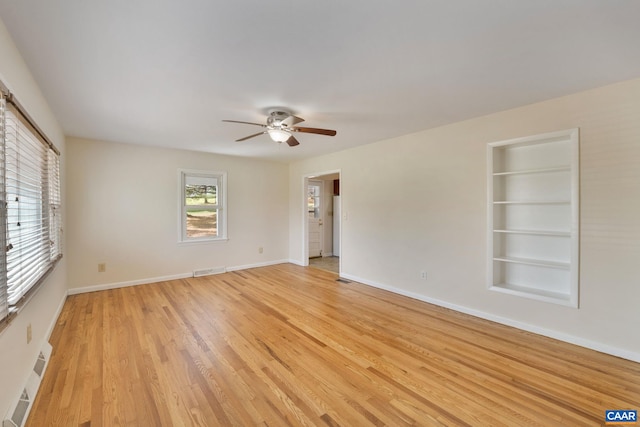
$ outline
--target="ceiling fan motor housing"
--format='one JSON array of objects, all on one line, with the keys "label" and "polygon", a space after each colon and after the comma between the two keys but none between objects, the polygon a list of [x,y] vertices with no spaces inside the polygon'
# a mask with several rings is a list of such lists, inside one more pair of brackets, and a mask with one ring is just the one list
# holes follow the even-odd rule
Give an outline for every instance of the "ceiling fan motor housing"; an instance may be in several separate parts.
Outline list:
[{"label": "ceiling fan motor housing", "polygon": [[289,116],[290,118],[290,113],[282,111],[274,110],[275,111],[270,111],[269,116],[267,119],[267,125],[271,127],[277,128],[281,128],[283,125],[288,126],[283,123]]}]

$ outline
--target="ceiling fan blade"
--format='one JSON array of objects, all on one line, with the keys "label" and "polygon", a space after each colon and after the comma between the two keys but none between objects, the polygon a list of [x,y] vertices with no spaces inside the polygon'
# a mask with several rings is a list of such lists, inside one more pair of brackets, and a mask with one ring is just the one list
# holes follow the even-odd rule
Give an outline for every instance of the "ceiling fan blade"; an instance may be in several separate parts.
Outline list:
[{"label": "ceiling fan blade", "polygon": [[267,131],[263,131],[240,139],[237,139],[236,142],[240,142],[257,136],[262,135],[267,133]]},{"label": "ceiling fan blade", "polygon": [[255,125],[263,127],[267,127],[266,125],[262,124],[255,123],[242,121],[230,120],[221,120],[224,122],[235,123],[246,124]]},{"label": "ceiling fan blade", "polygon": [[304,121],[305,120],[301,118],[296,116],[291,115],[284,120],[283,119],[283,123],[289,126],[291,126],[295,125]]},{"label": "ceiling fan blade", "polygon": [[296,146],[300,144],[298,140],[293,136],[292,136],[285,142],[291,147],[292,147]]},{"label": "ceiling fan blade", "polygon": [[289,130],[297,132],[309,133],[325,135],[330,136],[334,136],[338,133],[334,130],[322,129],[317,128],[299,127],[293,127],[289,129]]}]

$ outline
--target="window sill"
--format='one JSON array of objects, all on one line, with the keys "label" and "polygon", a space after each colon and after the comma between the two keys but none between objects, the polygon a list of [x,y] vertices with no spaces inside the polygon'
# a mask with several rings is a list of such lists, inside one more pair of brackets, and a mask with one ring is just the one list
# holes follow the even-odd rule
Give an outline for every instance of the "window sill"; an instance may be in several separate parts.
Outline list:
[{"label": "window sill", "polygon": [[225,237],[223,238],[207,239],[193,240],[179,241],[176,243],[180,246],[187,246],[198,245],[211,244],[222,243],[226,242],[230,239]]},{"label": "window sill", "polygon": [[7,329],[17,314],[17,311],[13,311],[9,313],[7,317],[0,321],[0,335]]}]

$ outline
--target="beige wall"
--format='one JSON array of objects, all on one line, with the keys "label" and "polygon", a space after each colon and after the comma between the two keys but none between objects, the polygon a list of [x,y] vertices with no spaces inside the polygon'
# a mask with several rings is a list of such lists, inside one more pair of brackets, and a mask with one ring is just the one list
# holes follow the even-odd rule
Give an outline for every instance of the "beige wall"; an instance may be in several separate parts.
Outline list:
[{"label": "beige wall", "polygon": [[[63,258],[45,284],[6,329],[0,333],[0,418],[4,417],[10,406],[19,396],[41,348],[48,337],[49,330],[55,321],[57,313],[66,294],[66,254]],[[61,170],[62,186],[65,181],[64,166],[66,162],[64,137],[56,120],[3,24],[0,20],[0,78],[16,96],[28,112],[61,152]],[[26,341],[26,330],[28,324],[32,325],[33,339],[29,345]],[[63,216],[65,194],[63,190]]]},{"label": "beige wall", "polygon": [[[68,226],[67,236],[70,289],[159,278],[190,273],[195,269],[215,267],[238,267],[288,260],[288,166],[281,163],[202,153],[69,138],[67,142],[68,162]],[[178,172],[180,168],[197,170],[226,171],[228,175],[228,241],[196,244],[178,244]],[[106,272],[98,273],[97,264],[106,262]],[[265,248],[261,255],[258,251],[259,247]]]},{"label": "beige wall", "polygon": [[[301,263],[302,215],[301,176],[318,171],[340,169],[343,218],[341,263],[343,275],[402,293],[588,346],[611,352],[640,361],[640,336],[635,329],[640,323],[640,272],[638,265],[640,258],[640,79],[626,82],[364,146],[292,164],[290,168],[290,259]],[[580,308],[576,309],[489,291],[486,284],[486,145],[490,142],[575,127],[580,127],[581,161],[581,221]],[[427,270],[428,281],[420,280],[420,270]]]}]

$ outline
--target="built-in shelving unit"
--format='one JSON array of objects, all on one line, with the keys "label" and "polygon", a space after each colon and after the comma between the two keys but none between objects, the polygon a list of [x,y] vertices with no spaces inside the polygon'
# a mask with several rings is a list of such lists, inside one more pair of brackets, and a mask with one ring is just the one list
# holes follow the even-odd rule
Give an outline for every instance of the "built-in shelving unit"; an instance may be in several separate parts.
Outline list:
[{"label": "built-in shelving unit", "polygon": [[579,276],[579,132],[577,128],[563,131],[491,143],[488,148],[488,283],[491,290],[574,307],[578,307]]}]

